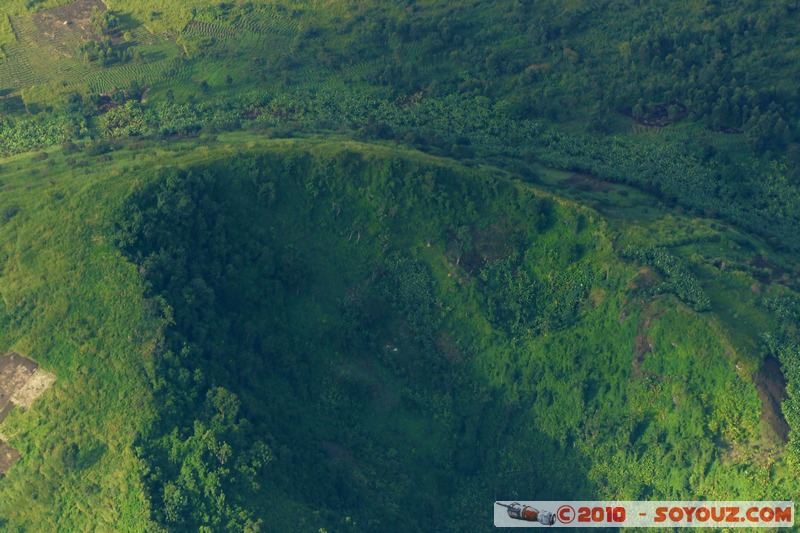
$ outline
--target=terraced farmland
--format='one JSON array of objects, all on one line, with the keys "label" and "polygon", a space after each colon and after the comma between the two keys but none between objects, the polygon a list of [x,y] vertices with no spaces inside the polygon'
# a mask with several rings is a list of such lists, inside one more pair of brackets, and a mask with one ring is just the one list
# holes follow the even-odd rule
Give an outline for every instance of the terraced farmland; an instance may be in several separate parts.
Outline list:
[{"label": "terraced farmland", "polygon": [[134,80],[143,85],[153,85],[168,79],[171,85],[177,81],[188,78],[190,72],[185,62],[180,59],[171,58],[149,63],[126,65],[105,69],[94,72],[87,77],[86,82],[92,91],[102,93],[113,91],[114,89],[126,87]]},{"label": "terraced farmland", "polygon": [[0,60],[0,89],[13,91],[18,90],[23,87],[30,86],[43,80],[36,71],[32,68],[27,55],[21,45],[9,45],[4,47],[5,57]]},{"label": "terraced farmland", "polygon": [[39,30],[32,18],[28,17],[16,17],[11,20],[19,44],[32,66],[44,79],[53,80],[57,79],[64,80],[71,83],[78,80],[85,68],[81,70],[79,62],[54,46]]},{"label": "terraced farmland", "polygon": [[240,36],[234,28],[200,21],[191,21],[184,30],[184,34],[191,35],[206,36],[211,37],[220,42],[231,40],[235,40]]},{"label": "terraced farmland", "polygon": [[12,17],[11,22],[18,44],[5,46],[5,58],[0,60],[0,88],[14,92],[31,87],[57,81],[60,86],[64,88],[74,84],[80,84],[89,71],[99,69],[99,67],[89,67],[67,53],[65,48],[57,48],[55,38],[49,37],[42,33],[31,17]]},{"label": "terraced farmland", "polygon": [[95,6],[102,11],[106,7],[98,0],[81,0],[73,4],[49,10],[27,17],[9,17],[18,44],[4,46],[4,56],[0,61],[0,89],[10,93],[17,93],[23,89],[49,84],[51,90],[57,93],[71,90],[76,87],[89,87],[92,91],[105,92],[127,86],[133,79],[145,84],[153,84],[166,75],[188,76],[188,68],[176,60],[181,50],[166,37],[151,34],[141,26],[134,28],[130,33],[141,61],[120,66],[104,67],[96,63],[87,63],[76,57],[80,44],[95,36],[88,19]]},{"label": "terraced farmland", "polygon": [[102,13],[107,9],[101,0],[79,0],[71,4],[43,11],[32,15],[30,19],[36,27],[38,34],[37,39],[45,41],[62,54],[69,57],[75,57],[78,47],[84,42],[92,38],[99,38],[94,29],[91,22],[92,13],[96,10]]},{"label": "terraced farmland", "polygon": [[[187,62],[173,36],[151,34],[143,24],[130,28],[128,37],[139,60],[127,64],[105,67],[95,62],[88,63],[78,58],[77,50],[84,41],[97,38],[89,20],[93,9],[104,11],[107,7],[99,0],[80,0],[72,4],[43,11],[31,16],[9,18],[18,44],[4,46],[4,56],[0,61],[0,90],[16,94],[29,87],[46,85],[53,96],[82,86],[103,93],[127,86],[134,80],[143,85],[155,86],[167,79],[173,90],[192,92],[200,79],[214,86],[223,86],[231,75],[238,80],[252,80],[246,59],[250,61],[262,60],[265,55],[287,49],[298,32],[298,26],[289,14],[278,8],[258,10],[255,14],[230,25],[214,21],[194,20],[187,24],[182,33],[188,37],[211,37],[211,48],[199,63]],[[308,82],[332,73],[328,68],[307,66],[292,70],[290,77],[295,82]],[[361,63],[356,70],[363,71],[367,66]],[[208,60],[217,65],[208,69]],[[45,95],[41,87],[37,92]]]},{"label": "terraced farmland", "polygon": [[260,10],[256,16],[246,18],[240,24],[241,28],[252,33],[288,37],[294,37],[298,32],[298,28],[297,23],[293,21],[287,13],[274,10]]}]

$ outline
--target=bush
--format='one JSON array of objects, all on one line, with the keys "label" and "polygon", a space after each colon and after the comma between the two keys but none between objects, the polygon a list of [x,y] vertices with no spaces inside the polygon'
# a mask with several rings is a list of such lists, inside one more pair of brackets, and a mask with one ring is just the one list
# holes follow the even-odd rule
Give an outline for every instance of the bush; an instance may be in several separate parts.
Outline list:
[{"label": "bush", "polygon": [[620,253],[621,257],[635,260],[655,269],[665,277],[665,282],[647,290],[650,294],[671,293],[697,311],[705,311],[710,310],[711,306],[710,300],[699,282],[681,262],[679,258],[672,255],[663,247],[632,247],[627,248]]},{"label": "bush", "polygon": [[112,148],[109,142],[103,141],[97,141],[87,146],[86,150],[86,154],[93,157],[105,154],[111,151]]},{"label": "bush", "polygon": [[78,153],[80,151],[80,147],[72,141],[67,141],[61,144],[62,152],[67,155]]},{"label": "bush", "polygon": [[18,206],[9,206],[4,209],[0,215],[0,222],[5,223],[18,214],[19,210]]}]

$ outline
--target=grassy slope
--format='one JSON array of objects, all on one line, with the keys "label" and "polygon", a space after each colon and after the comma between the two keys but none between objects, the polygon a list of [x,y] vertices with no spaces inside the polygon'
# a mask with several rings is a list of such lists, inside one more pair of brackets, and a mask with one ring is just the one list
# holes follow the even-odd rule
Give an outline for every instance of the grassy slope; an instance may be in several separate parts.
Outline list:
[{"label": "grassy slope", "polygon": [[[143,531],[149,519],[149,504],[142,491],[142,465],[134,456],[132,444],[154,412],[151,393],[152,357],[162,324],[157,307],[143,299],[143,284],[138,272],[107,241],[109,218],[138,181],[140,172],[145,179],[159,160],[178,161],[178,145],[136,157],[133,152],[115,153],[115,162],[78,172],[67,169],[60,149],[50,149],[47,162],[33,162],[30,153],[3,159],[2,209],[16,208],[18,213],[2,225],[2,349],[18,351],[32,358],[59,377],[52,389],[26,413],[16,409],[3,424],[3,433],[24,457],[1,482],[0,524],[25,530],[66,528],[73,531],[93,525],[131,531]],[[201,161],[209,152],[202,147],[190,153],[190,160]],[[77,445],[77,455],[67,448]]]},{"label": "grassy slope", "polygon": [[148,504],[143,497],[138,462],[133,458],[132,444],[143,423],[152,413],[146,373],[158,326],[142,296],[142,286],[134,267],[121,261],[120,254],[103,241],[103,213],[126,193],[128,179],[107,179],[112,168],[78,174],[65,171],[57,149],[50,160],[55,166],[31,163],[28,154],[4,161],[3,207],[16,206],[20,212],[2,226],[3,258],[2,288],[4,327],[3,348],[16,350],[31,357],[59,377],[54,386],[28,413],[13,412],[2,429],[24,456],[2,483],[1,514],[8,524],[25,529],[79,529],[91,523],[138,531],[148,517]]},{"label": "grassy slope", "polygon": [[[479,436],[497,401],[526,424],[515,424],[500,443],[476,436],[475,446],[489,454],[478,462],[495,470],[492,488],[477,480],[465,481],[465,493],[528,496],[528,476],[547,472],[540,496],[568,497],[563,488],[574,483],[538,460],[530,444],[546,434],[553,458],[575,445],[587,458],[581,467],[589,478],[583,488],[604,487],[586,494],[601,497],[762,497],[784,497],[793,490],[780,460],[773,451],[757,450],[760,430],[753,420],[759,404],[746,370],[739,380],[733,364],[743,360],[751,371],[758,366],[759,350],[750,341],[759,331],[737,334],[731,304],[745,312],[750,293],[746,273],[717,276],[708,285],[714,302],[720,302],[721,320],[692,312],[667,295],[648,303],[630,295],[627,287],[638,273],[617,260],[608,237],[636,239],[636,230],[609,229],[592,211],[559,200],[554,227],[543,232],[524,259],[542,277],[579,267],[559,253],[564,242],[585,242],[592,251],[581,264],[595,273],[592,296],[575,326],[522,342],[507,338],[487,321],[483,301],[472,284],[459,289],[450,275],[465,276],[446,256],[440,228],[432,227],[424,211],[397,227],[397,245],[429,265],[449,310],[446,326],[463,347],[468,373],[481,384],[478,402],[461,395],[436,400],[439,413],[428,411],[422,423],[401,407],[391,428],[385,426],[385,409],[375,405],[362,421],[400,451],[424,434],[435,435],[433,418],[472,421]],[[3,258],[4,346],[32,356],[59,377],[53,389],[27,413],[15,412],[4,425],[4,432],[23,453],[23,458],[0,484],[0,509],[8,525],[30,529],[36,523],[79,530],[89,524],[105,524],[133,531],[143,529],[149,505],[141,489],[141,466],[130,449],[138,431],[156,411],[150,396],[148,359],[162,323],[154,306],[142,299],[142,283],[134,268],[104,241],[111,214],[132,188],[152,180],[152,165],[194,164],[264,147],[277,153],[314,146],[315,153],[335,153],[345,148],[380,159],[390,153],[432,163],[430,156],[354,143],[339,145],[314,141],[264,141],[246,134],[231,134],[209,147],[196,147],[192,140],[152,148],[154,152],[115,151],[113,161],[84,173],[67,170],[59,150],[51,150],[48,161],[34,163],[27,154],[5,160],[3,207],[17,206],[20,212],[2,226]],[[654,347],[634,373],[630,357],[635,335],[643,331]],[[640,223],[649,241],[681,225],[667,221],[664,225]],[[725,439],[737,452],[727,456],[713,445],[716,438]],[[700,243],[690,245],[716,260],[723,252]],[[447,449],[453,436],[446,431],[429,443]],[[299,502],[293,501],[277,523],[288,524]],[[335,381],[342,387],[369,378],[345,375]],[[752,465],[761,465],[767,478],[751,477]],[[278,492],[268,502],[272,505],[293,497]],[[311,529],[332,524],[320,517],[307,525]],[[769,328],[773,319],[763,314],[757,329]],[[468,498],[457,504],[464,509],[478,501]],[[67,449],[76,443],[77,456]]]}]

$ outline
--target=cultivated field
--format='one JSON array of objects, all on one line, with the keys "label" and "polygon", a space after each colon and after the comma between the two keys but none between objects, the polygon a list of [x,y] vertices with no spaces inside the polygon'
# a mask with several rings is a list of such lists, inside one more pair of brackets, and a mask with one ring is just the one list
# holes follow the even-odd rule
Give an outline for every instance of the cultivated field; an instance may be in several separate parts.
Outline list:
[{"label": "cultivated field", "polygon": [[35,14],[30,17],[37,29],[36,38],[45,40],[65,56],[74,58],[77,48],[84,42],[93,38],[101,38],[92,25],[91,18],[94,11],[101,13],[107,9],[105,4],[99,0],[79,0],[69,5],[48,10]]}]

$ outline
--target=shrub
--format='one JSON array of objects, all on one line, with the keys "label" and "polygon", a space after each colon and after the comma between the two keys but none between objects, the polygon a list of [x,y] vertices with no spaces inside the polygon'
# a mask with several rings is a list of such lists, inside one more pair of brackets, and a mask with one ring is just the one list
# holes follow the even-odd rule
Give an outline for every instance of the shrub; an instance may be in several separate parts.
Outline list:
[{"label": "shrub", "polygon": [[9,206],[4,209],[0,215],[0,222],[5,223],[18,214],[19,210],[18,206]]},{"label": "shrub", "polygon": [[61,145],[62,151],[66,155],[78,153],[80,151],[80,147],[72,141],[66,141]]},{"label": "shrub", "polygon": [[89,144],[86,149],[86,154],[93,157],[105,154],[111,151],[111,146],[109,142],[103,141],[96,141],[96,142]]}]

